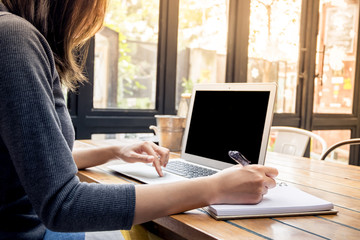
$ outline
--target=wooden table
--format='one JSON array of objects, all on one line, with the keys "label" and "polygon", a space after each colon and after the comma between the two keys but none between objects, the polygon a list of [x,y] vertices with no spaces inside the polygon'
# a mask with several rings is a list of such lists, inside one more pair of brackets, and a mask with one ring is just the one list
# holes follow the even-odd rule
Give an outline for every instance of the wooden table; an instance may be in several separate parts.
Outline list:
[{"label": "wooden table", "polygon": [[[197,209],[183,213],[157,219],[142,225],[149,231],[165,239],[281,239],[353,239],[360,240],[360,167],[303,158],[287,156],[274,153],[268,153],[265,165],[275,167],[279,170],[278,179],[309,193],[334,203],[335,209],[339,211],[337,215],[326,215],[295,217],[269,218],[245,219],[240,220],[216,221],[208,215],[201,209]],[[102,183],[121,184],[128,183],[132,181],[110,170],[104,165],[85,170],[79,171],[78,176],[82,181]],[[75,147],[84,147],[104,145],[111,142],[99,142],[88,140],[83,140],[76,143]]]}]

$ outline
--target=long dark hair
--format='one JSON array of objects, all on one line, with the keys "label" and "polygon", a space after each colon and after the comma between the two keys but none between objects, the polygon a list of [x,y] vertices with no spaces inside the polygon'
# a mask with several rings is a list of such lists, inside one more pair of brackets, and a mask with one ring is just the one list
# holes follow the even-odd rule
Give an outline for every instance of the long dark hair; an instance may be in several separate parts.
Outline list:
[{"label": "long dark hair", "polygon": [[44,35],[51,47],[54,55],[57,69],[62,83],[72,90],[75,88],[78,83],[86,79],[83,74],[83,68],[88,48],[85,44],[102,26],[105,15],[105,11],[107,6],[107,0],[0,0],[12,13],[22,17],[31,23]]}]

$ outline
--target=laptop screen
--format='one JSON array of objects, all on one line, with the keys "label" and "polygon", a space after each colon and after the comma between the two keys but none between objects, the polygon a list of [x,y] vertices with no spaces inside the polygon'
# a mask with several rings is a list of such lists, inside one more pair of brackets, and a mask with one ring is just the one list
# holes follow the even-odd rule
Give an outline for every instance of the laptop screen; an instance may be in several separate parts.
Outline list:
[{"label": "laptop screen", "polygon": [[262,142],[270,95],[270,91],[230,91],[222,90],[216,91],[198,90],[195,95],[191,117],[189,125],[189,129],[185,146],[185,153],[221,161],[233,164],[235,162],[228,157],[228,150],[236,150],[242,153],[253,165],[258,163]]}]

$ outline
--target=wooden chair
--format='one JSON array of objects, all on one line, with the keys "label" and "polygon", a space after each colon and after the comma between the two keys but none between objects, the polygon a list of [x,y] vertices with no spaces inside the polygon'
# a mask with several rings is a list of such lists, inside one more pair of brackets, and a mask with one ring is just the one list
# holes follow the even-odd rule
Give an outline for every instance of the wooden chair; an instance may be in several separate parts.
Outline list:
[{"label": "wooden chair", "polygon": [[277,136],[276,137],[273,147],[272,145],[272,151],[286,154],[296,156],[304,156],[306,149],[310,139],[314,139],[320,143],[322,148],[321,155],[324,154],[327,148],[327,145],[324,139],[318,135],[310,131],[298,128],[293,127],[279,126],[271,127],[271,133]]},{"label": "wooden chair", "polygon": [[322,154],[320,158],[321,160],[325,160],[326,157],[333,151],[337,148],[341,146],[349,144],[350,145],[360,144],[360,138],[352,138],[354,139],[349,139],[338,142],[330,147]]}]

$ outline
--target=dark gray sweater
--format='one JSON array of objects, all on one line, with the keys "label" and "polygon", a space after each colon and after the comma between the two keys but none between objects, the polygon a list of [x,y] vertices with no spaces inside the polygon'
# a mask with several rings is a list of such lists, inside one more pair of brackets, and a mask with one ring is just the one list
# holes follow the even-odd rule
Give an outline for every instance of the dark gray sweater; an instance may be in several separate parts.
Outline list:
[{"label": "dark gray sweater", "polygon": [[[44,37],[28,22],[23,19],[12,14],[0,15],[0,239],[42,239],[46,227],[54,231],[74,232],[125,229],[131,228],[134,215],[135,203],[135,190],[133,185],[109,185],[80,183],[76,176],[77,168],[73,160],[71,152],[74,140],[74,132],[61,89],[58,75],[55,66],[52,52]],[[6,11],[4,5],[0,3],[0,13]]]}]

